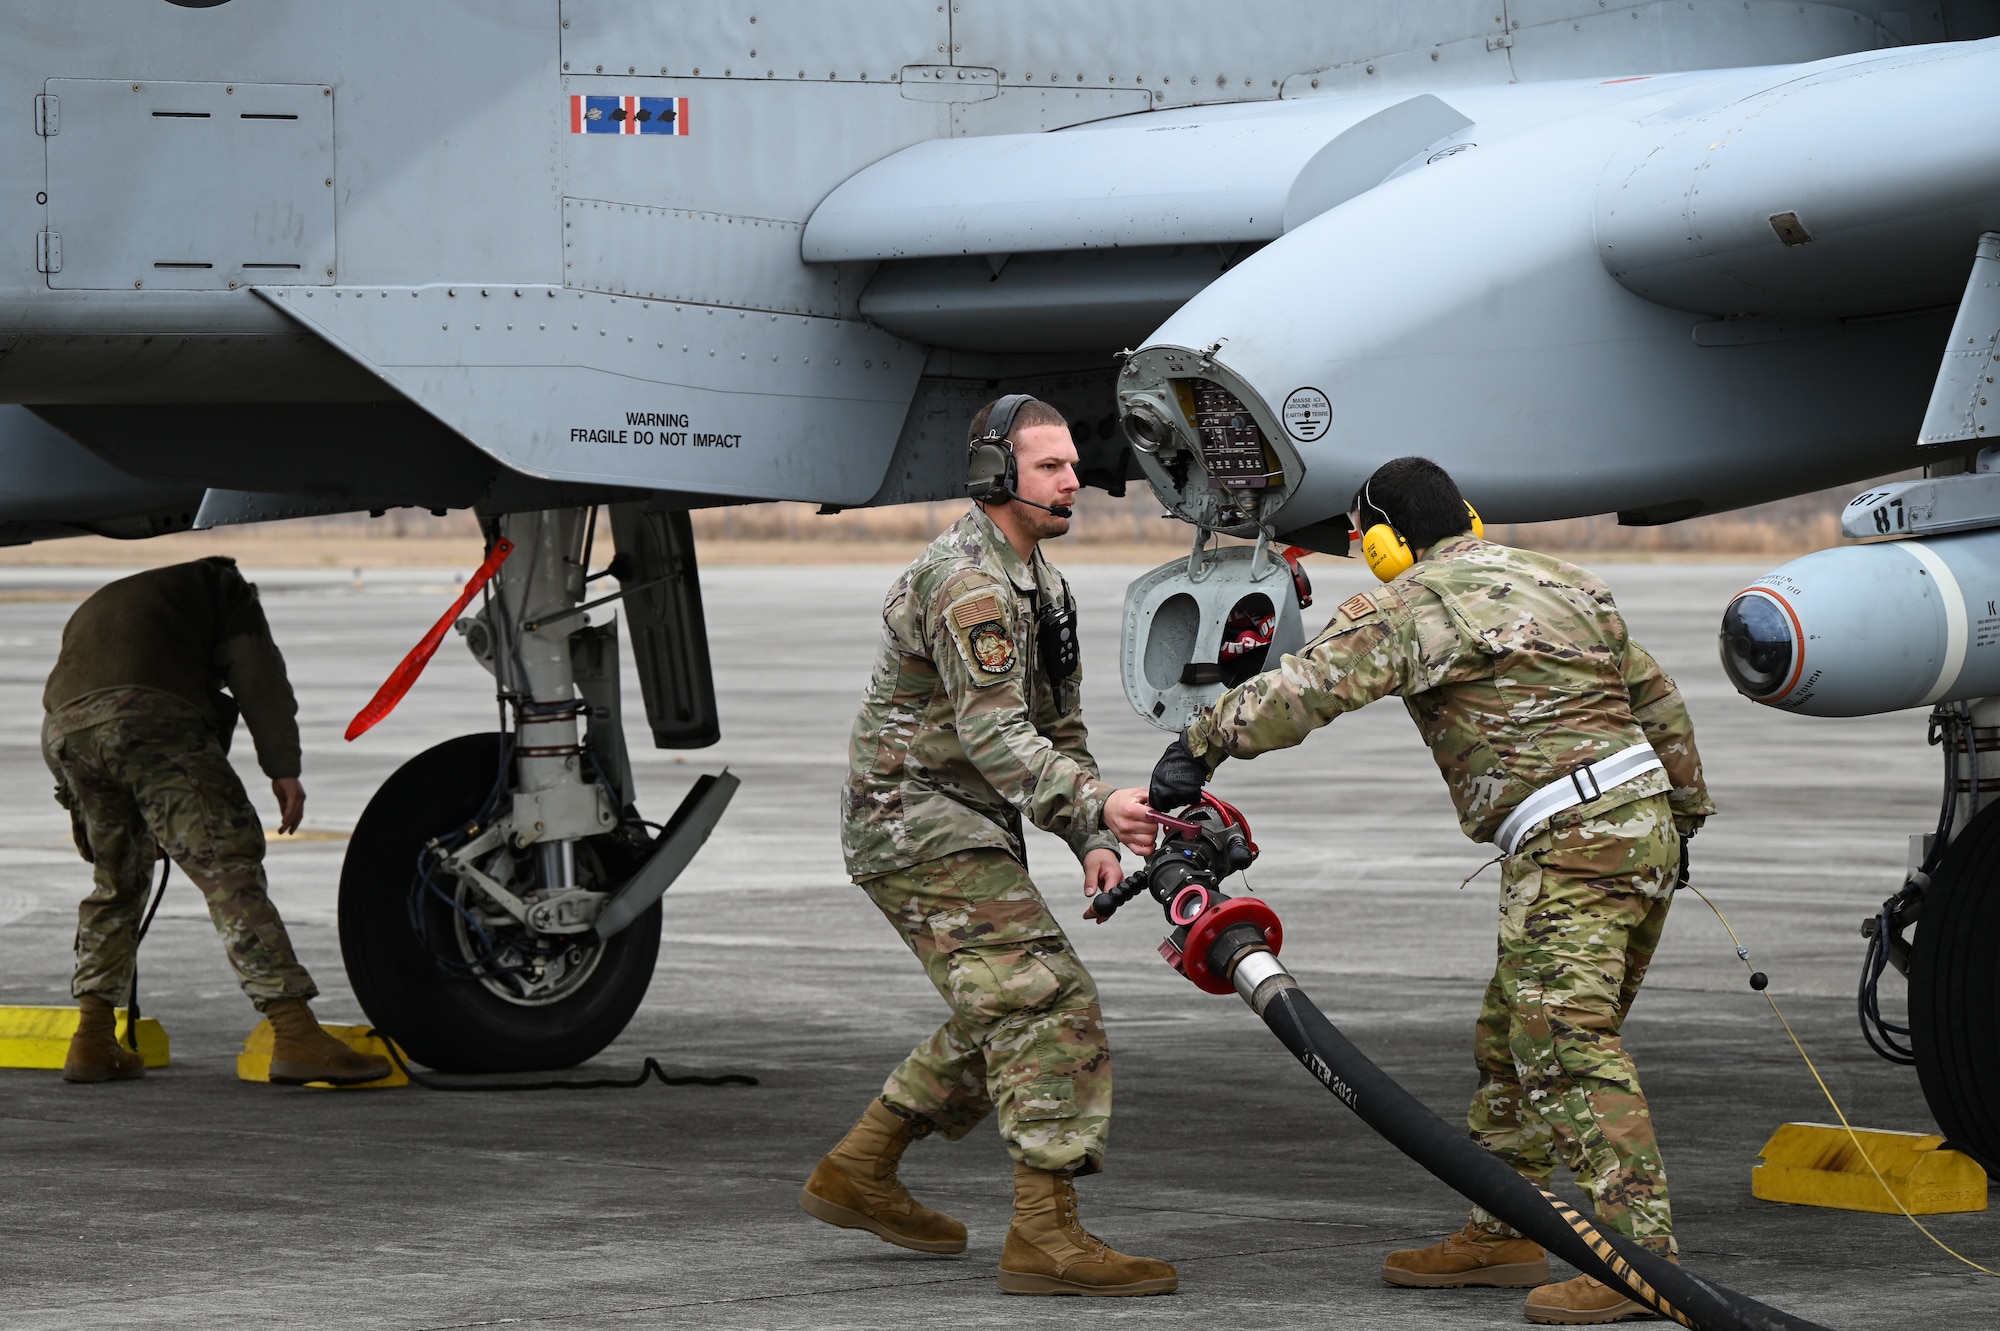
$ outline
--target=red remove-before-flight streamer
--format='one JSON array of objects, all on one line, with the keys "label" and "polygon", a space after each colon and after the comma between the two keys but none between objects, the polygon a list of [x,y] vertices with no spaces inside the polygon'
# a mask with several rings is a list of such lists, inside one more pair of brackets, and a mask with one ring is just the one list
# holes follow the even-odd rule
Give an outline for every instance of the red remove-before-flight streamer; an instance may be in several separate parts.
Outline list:
[{"label": "red remove-before-flight streamer", "polygon": [[386,717],[412,687],[459,615],[489,581],[514,548],[513,543],[503,538],[498,540],[453,604],[401,662],[371,699],[356,715],[346,728],[345,739],[351,742]]}]

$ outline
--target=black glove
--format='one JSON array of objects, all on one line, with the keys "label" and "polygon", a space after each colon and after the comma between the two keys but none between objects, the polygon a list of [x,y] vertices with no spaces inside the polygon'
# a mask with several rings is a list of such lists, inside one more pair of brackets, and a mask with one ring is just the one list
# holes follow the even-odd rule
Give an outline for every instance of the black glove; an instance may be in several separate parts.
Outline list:
[{"label": "black glove", "polygon": [[1167,748],[1156,764],[1149,782],[1148,803],[1156,811],[1166,813],[1183,808],[1197,801],[1211,770],[1205,760],[1194,755],[1183,732]]}]

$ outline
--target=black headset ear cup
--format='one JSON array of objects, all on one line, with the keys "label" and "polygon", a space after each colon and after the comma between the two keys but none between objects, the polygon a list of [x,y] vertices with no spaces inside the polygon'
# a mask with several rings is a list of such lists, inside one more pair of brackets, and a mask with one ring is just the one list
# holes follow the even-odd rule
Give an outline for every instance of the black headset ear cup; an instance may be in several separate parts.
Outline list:
[{"label": "black headset ear cup", "polygon": [[981,442],[974,447],[968,462],[966,492],[969,498],[982,503],[998,503],[1006,501],[1016,487],[1015,461],[1011,449],[1002,443]]},{"label": "black headset ear cup", "polygon": [[1035,399],[1029,394],[1009,394],[998,399],[991,405],[982,435],[973,443],[968,460],[966,491],[968,497],[981,503],[1002,503],[1012,498],[1018,487],[1017,465],[1008,437],[1021,407]]}]

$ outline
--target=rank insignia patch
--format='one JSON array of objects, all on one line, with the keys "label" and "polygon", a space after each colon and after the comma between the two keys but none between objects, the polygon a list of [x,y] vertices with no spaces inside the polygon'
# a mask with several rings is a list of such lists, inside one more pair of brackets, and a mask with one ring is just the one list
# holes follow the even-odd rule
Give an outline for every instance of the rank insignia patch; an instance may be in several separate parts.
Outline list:
[{"label": "rank insignia patch", "polygon": [[1010,670],[1014,661],[1014,643],[1000,623],[996,620],[980,624],[972,629],[969,636],[970,649],[979,666],[988,673],[999,674]]}]

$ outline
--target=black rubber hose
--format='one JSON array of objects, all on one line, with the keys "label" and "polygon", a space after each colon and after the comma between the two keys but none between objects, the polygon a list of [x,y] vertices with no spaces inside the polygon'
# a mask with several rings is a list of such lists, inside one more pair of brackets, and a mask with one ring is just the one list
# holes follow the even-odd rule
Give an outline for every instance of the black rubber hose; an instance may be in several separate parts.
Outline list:
[{"label": "black rubber hose", "polygon": [[1584,1272],[1625,1290],[1665,1315],[1699,1331],[1826,1331],[1819,1326],[1705,1281],[1618,1233],[1601,1231],[1561,1201],[1536,1186],[1431,1111],[1361,1053],[1298,988],[1279,989],[1260,1014],[1275,1035],[1323,1085],[1385,1139],[1449,1186]]}]

